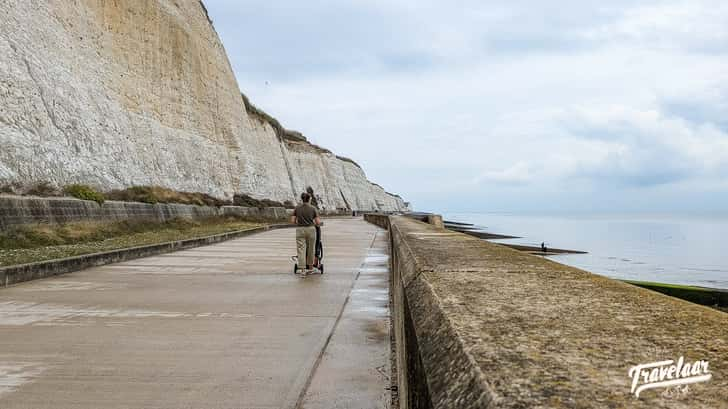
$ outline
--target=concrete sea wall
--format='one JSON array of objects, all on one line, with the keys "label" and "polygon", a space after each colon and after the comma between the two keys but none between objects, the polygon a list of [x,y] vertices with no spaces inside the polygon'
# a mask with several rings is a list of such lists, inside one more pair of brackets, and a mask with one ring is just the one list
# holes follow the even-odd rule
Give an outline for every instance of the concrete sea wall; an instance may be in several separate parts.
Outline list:
[{"label": "concrete sea wall", "polygon": [[302,135],[285,129],[242,96],[225,51],[200,0],[23,0],[0,0],[0,147],[0,184],[49,182],[57,186],[75,183],[89,184],[103,191],[138,185],[158,185],[180,191],[201,192],[228,199],[240,192],[259,199],[294,200],[309,185],[321,196],[320,204],[328,209],[397,211],[406,209],[403,199],[368,181],[363,170],[352,161],[309,143]]},{"label": "concrete sea wall", "polygon": [[[603,277],[405,217],[368,214],[366,220],[390,230],[393,304],[392,308],[398,380],[399,408],[511,408],[544,407],[716,408],[728,406],[728,314]],[[688,389],[648,389],[635,396],[630,368],[637,365],[670,360],[677,363],[681,356],[687,364],[702,360],[708,362],[711,377],[708,381],[690,384]],[[637,385],[644,385],[644,379],[638,376]]]}]

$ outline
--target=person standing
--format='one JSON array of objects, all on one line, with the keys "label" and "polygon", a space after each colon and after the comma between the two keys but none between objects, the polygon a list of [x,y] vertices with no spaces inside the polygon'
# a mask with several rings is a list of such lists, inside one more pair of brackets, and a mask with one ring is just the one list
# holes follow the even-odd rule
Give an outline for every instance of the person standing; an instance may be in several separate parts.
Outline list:
[{"label": "person standing", "polygon": [[310,186],[309,185],[306,189],[306,193],[308,193],[311,199],[310,200],[310,204],[318,210],[319,208],[319,203],[320,201],[318,197],[314,194],[314,189]]},{"label": "person standing", "polygon": [[[311,195],[305,191],[301,196],[302,203],[296,207],[291,218],[291,223],[296,224],[297,264],[297,268],[302,277],[311,272],[314,261],[316,234],[316,226],[320,225],[320,219],[317,209],[311,205]],[[301,264],[305,261],[305,269],[301,268]]]}]

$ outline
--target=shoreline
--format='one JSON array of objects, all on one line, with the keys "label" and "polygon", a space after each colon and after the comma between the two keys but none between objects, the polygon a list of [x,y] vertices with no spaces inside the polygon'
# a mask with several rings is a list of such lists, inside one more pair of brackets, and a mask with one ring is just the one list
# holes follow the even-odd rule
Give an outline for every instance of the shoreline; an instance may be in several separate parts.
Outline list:
[{"label": "shoreline", "polygon": [[[498,240],[519,239],[523,237],[504,234],[487,232],[484,227],[469,223],[443,220],[443,224],[445,228],[485,240]],[[523,244],[516,244],[501,242],[494,242],[497,244],[503,245],[507,247],[541,256],[547,256],[563,254],[589,254],[586,251],[547,247],[545,252],[541,247]]]},{"label": "shoreline", "polygon": [[[590,271],[595,274],[613,279],[697,304],[707,306],[728,313],[728,288],[716,288],[687,284],[679,284],[641,280],[615,278]],[[444,220],[445,228],[473,236],[497,244],[538,256],[544,257],[573,254],[589,254],[584,251],[551,248],[547,248],[547,252],[543,252],[540,247],[527,245],[506,243],[499,241],[491,241],[489,240],[516,239],[521,237],[485,232],[485,228],[472,223],[467,222]],[[553,260],[562,264],[568,265],[559,261]]]},{"label": "shoreline", "polygon": [[724,312],[728,313],[728,289],[711,288],[706,287],[655,282],[632,280],[618,280],[620,281],[654,291],[670,296],[688,301],[693,303],[715,308]]}]

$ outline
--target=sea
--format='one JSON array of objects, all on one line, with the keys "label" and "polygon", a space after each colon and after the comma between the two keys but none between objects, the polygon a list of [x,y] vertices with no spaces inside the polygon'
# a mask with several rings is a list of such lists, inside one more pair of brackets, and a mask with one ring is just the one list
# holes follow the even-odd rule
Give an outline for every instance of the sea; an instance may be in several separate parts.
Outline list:
[{"label": "sea", "polygon": [[728,215],[701,215],[639,214],[617,215],[612,214],[546,215],[499,213],[443,213],[445,220],[471,223],[490,233],[505,234],[521,238],[491,241],[538,246],[544,241],[547,247],[585,251],[589,254],[569,254],[550,256],[552,260],[612,278],[690,285],[713,288],[728,289]]}]

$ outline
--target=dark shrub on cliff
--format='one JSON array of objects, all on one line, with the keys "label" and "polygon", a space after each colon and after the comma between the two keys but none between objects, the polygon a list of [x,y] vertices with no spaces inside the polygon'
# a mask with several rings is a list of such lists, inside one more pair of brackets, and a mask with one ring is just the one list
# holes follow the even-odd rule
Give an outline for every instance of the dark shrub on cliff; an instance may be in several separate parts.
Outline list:
[{"label": "dark shrub on cliff", "polygon": [[108,200],[129,201],[148,203],[152,204],[161,203],[168,203],[187,204],[203,206],[223,206],[231,203],[218,199],[208,194],[196,192],[182,192],[158,186],[133,186],[122,190],[113,190],[106,195]]},{"label": "dark shrub on cliff", "polygon": [[94,201],[100,204],[104,203],[105,199],[104,195],[91,187],[86,185],[75,184],[65,186],[64,191],[67,194],[76,198],[84,200],[89,200]]},{"label": "dark shrub on cliff", "polygon": [[38,182],[28,187],[21,193],[25,195],[39,196],[44,197],[61,196],[62,192],[52,184],[48,182]]},{"label": "dark shrub on cliff", "polygon": [[151,187],[145,186],[134,186],[121,190],[113,190],[107,193],[106,195],[109,200],[132,202],[140,202],[152,204],[155,204],[159,202],[158,200],[152,192]]},{"label": "dark shrub on cliff", "polygon": [[234,194],[233,203],[235,206],[252,207],[264,208],[267,207],[287,207],[282,203],[275,201],[267,199],[261,199],[263,200],[256,199],[246,194]]},{"label": "dark shrub on cliff", "polygon": [[63,192],[49,182],[45,181],[35,182],[31,184],[26,184],[18,182],[12,182],[0,183],[0,193],[15,195],[27,195],[45,197],[53,197],[62,196]]},{"label": "dark shrub on cliff", "polygon": [[19,183],[15,182],[7,182],[9,183],[4,183],[0,184],[0,195],[1,193],[8,194],[20,194],[22,186]]}]

